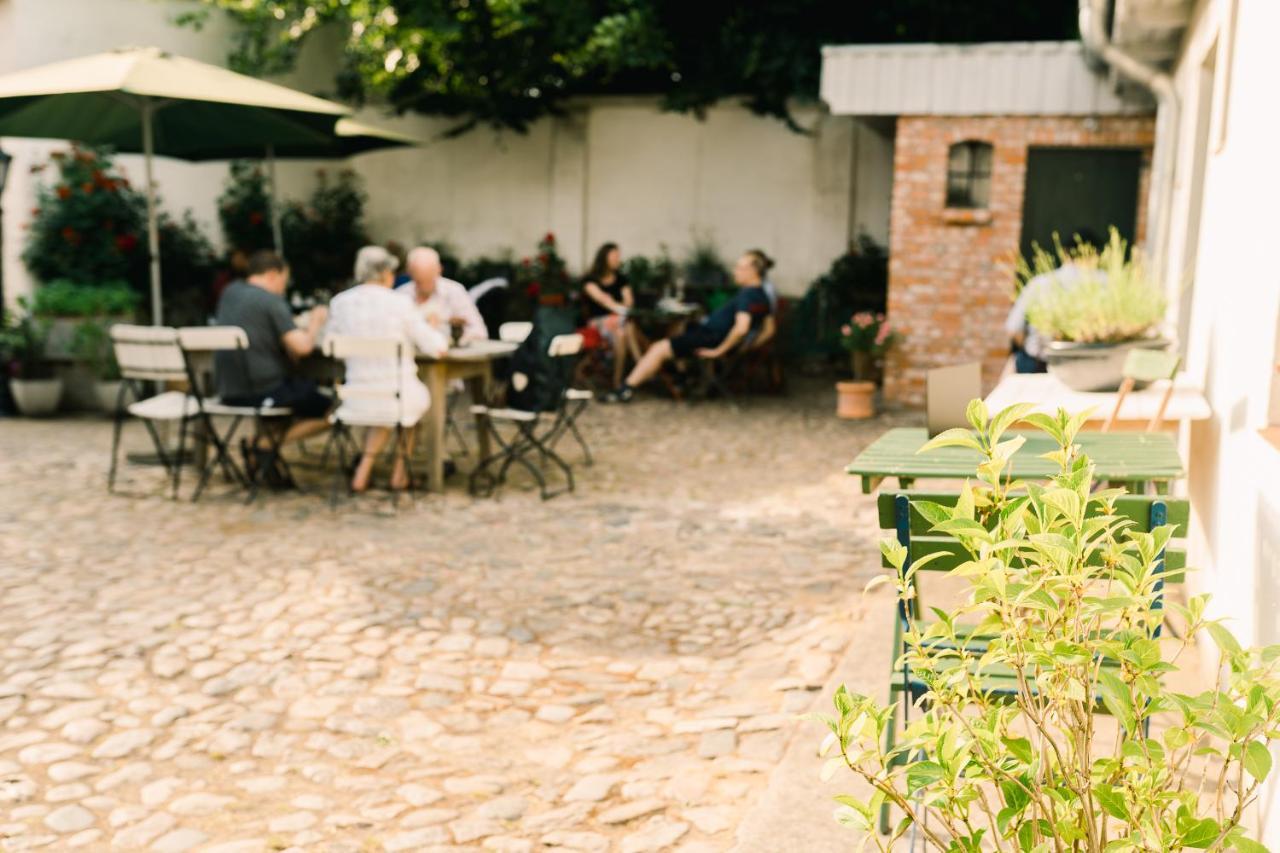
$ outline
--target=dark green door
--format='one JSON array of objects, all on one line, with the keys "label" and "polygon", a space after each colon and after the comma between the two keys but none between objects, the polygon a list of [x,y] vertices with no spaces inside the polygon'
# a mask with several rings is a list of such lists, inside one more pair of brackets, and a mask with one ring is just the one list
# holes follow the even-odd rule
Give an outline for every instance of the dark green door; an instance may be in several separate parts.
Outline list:
[{"label": "dark green door", "polygon": [[1020,247],[1024,257],[1030,258],[1033,241],[1050,252],[1053,246],[1053,234],[1057,231],[1065,247],[1074,245],[1073,234],[1086,227],[1106,240],[1109,227],[1115,226],[1123,238],[1131,244],[1135,236],[1141,151],[1135,149],[1031,147],[1028,156]]}]

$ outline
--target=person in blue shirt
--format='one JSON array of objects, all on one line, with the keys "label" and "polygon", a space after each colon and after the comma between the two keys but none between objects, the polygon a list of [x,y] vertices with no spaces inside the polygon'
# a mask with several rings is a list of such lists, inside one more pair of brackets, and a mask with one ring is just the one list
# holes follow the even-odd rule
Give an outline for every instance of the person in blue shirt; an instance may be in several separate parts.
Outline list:
[{"label": "person in blue shirt", "polygon": [[657,342],[650,346],[621,385],[603,398],[608,402],[630,402],[635,388],[652,379],[668,360],[695,357],[707,359],[720,358],[743,342],[752,331],[760,330],[771,316],[770,301],[763,286],[765,276],[774,263],[762,250],[752,250],[743,254],[734,265],[733,278],[739,289],[732,299],[712,313],[700,323],[689,326],[681,334]]}]

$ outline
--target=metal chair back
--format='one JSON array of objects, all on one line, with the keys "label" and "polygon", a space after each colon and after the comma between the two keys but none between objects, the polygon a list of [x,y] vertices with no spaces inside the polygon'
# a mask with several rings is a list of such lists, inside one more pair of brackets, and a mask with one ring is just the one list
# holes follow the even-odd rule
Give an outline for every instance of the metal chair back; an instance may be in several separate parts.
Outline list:
[{"label": "metal chair back", "polygon": [[110,334],[116,359],[123,378],[136,381],[184,381],[188,379],[184,357],[178,341],[178,330],[170,327],[143,326],[127,324],[116,324],[111,327]]},{"label": "metal chair back", "polygon": [[204,352],[231,351],[247,349],[249,344],[247,332],[239,326],[193,326],[178,329],[178,339],[182,349],[191,352]]},{"label": "metal chair back", "polygon": [[553,337],[548,346],[548,356],[555,358],[570,357],[580,353],[583,345],[583,336],[579,333],[557,335]]},{"label": "metal chair back", "polygon": [[499,339],[505,342],[512,343],[522,343],[529,336],[533,329],[533,323],[525,321],[514,321],[503,323],[499,328]]},{"label": "metal chair back", "polygon": [[394,401],[398,404],[402,395],[402,373],[401,364],[405,354],[405,342],[394,338],[345,335],[330,335],[324,340],[323,351],[325,355],[338,360],[363,359],[392,361],[395,365],[395,385],[350,386],[344,382],[336,386],[339,399],[385,400]]},{"label": "metal chair back", "polygon": [[1122,369],[1123,380],[1118,392],[1115,404],[1101,431],[1108,432],[1115,426],[1126,399],[1139,381],[1144,383],[1168,380],[1158,408],[1146,427],[1147,432],[1157,431],[1161,426],[1174,389],[1174,378],[1180,365],[1180,357],[1176,352],[1135,347],[1129,351]]}]

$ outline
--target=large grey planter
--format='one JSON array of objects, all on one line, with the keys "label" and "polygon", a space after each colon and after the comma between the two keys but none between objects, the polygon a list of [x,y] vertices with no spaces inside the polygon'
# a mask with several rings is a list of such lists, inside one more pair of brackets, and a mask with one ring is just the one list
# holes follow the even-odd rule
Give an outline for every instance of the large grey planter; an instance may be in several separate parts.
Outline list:
[{"label": "large grey planter", "polygon": [[[102,412],[111,416],[116,413],[117,403],[120,399],[120,391],[124,383],[120,380],[98,380],[95,384],[96,397]],[[133,401],[131,395],[127,395],[122,404],[127,407]]]},{"label": "large grey planter", "polygon": [[1056,341],[1050,343],[1044,355],[1050,373],[1069,388],[1078,391],[1116,391],[1123,381],[1123,366],[1130,350],[1140,348],[1164,350],[1172,344],[1169,340],[1161,338],[1151,338],[1114,344],[1082,343]]},{"label": "large grey planter", "polygon": [[51,415],[57,410],[62,391],[62,379],[33,380],[11,379],[10,384],[11,393],[18,410],[22,415],[30,417],[42,417]]},{"label": "large grey planter", "polygon": [[[71,317],[58,317],[50,320],[45,347],[45,359],[54,363],[57,376],[63,381],[63,392],[60,404],[61,408],[68,411],[97,411],[102,408],[97,391],[97,376],[93,367],[75,356],[73,345],[78,328],[93,318]],[[130,322],[130,318],[114,316],[97,318],[109,330],[114,324]]]}]

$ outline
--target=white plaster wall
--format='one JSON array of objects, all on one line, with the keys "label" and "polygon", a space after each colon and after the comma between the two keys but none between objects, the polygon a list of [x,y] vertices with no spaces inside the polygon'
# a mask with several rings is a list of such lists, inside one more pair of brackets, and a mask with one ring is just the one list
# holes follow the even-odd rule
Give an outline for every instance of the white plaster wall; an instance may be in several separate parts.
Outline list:
[{"label": "white plaster wall", "polygon": [[853,240],[862,232],[887,249],[889,244],[890,209],[893,175],[892,171],[895,117],[869,117],[855,119],[851,130],[853,153],[852,195],[849,236]]},{"label": "white plaster wall", "polygon": [[[1280,29],[1280,4],[1272,0],[1235,0],[1237,20],[1231,27],[1232,0],[1201,0],[1175,76],[1182,104],[1169,266],[1172,280],[1194,279],[1187,353],[1189,372],[1201,380],[1214,412],[1212,420],[1194,424],[1189,438],[1189,491],[1194,513],[1191,562],[1200,569],[1192,583],[1214,596],[1212,607],[1246,643],[1280,643],[1280,450],[1263,441],[1258,432],[1267,422],[1276,387],[1277,329],[1280,313],[1280,267],[1275,263],[1273,199],[1280,190],[1280,162],[1274,150],[1280,124],[1275,108],[1275,81],[1280,78],[1280,55],[1273,42]],[[1195,269],[1182,273],[1189,209],[1199,68],[1214,45],[1220,49],[1216,68],[1217,92],[1207,154],[1202,214]],[[1271,845],[1280,843],[1280,794],[1273,785],[1255,819]]]},{"label": "white plaster wall", "polygon": [[375,235],[407,241],[444,237],[466,256],[511,247],[518,253],[529,253],[543,232],[555,231],[571,267],[580,268],[600,242],[619,241],[625,252],[656,253],[664,246],[678,259],[698,240],[713,242],[727,259],[752,246],[764,248],[778,260],[775,277],[783,292],[800,293],[846,245],[854,202],[869,233],[886,241],[892,144],[879,135],[860,149],[859,167],[866,180],[855,200],[852,190],[854,120],[802,109],[801,123],[815,131],[800,135],[731,104],[710,109],[705,121],[660,111],[652,98],[596,99],[576,106],[567,116],[539,121],[524,135],[479,130],[455,139],[439,139],[449,122],[406,118],[400,126],[434,141],[419,149],[369,153],[352,161],[371,189],[370,222]]},{"label": "white plaster wall", "polygon": [[700,122],[685,116],[658,113],[650,101],[595,105],[590,116],[589,145],[590,152],[587,241],[591,246],[612,239],[649,254],[664,244],[678,257],[697,240],[711,241],[727,259],[751,247],[765,248],[778,262],[773,275],[783,292],[800,293],[844,248],[848,238],[853,122],[808,109],[796,111],[799,124],[812,130],[810,135],[795,134],[779,123],[764,121],[735,105],[717,106]]}]

